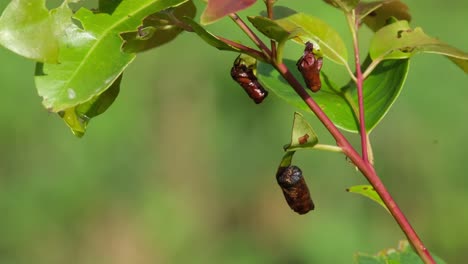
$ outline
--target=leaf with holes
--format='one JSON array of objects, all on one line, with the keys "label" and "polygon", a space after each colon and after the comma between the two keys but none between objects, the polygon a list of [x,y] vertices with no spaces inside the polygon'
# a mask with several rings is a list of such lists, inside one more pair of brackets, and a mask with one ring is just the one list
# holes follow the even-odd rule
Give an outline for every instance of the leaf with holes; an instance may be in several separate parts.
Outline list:
[{"label": "leaf with holes", "polygon": [[411,21],[411,16],[408,9],[408,6],[404,3],[398,0],[383,0],[385,1],[371,2],[363,2],[359,3],[357,9],[359,13],[359,17],[364,24],[374,31],[377,31],[381,28],[389,24],[389,20],[393,18],[397,20],[402,20]]},{"label": "leaf with holes", "polygon": [[[65,3],[56,11],[62,15],[55,22],[60,24],[64,30],[59,39],[60,49],[59,64],[49,64],[39,65],[35,80],[39,95],[43,97],[43,103],[45,107],[54,112],[62,111],[83,103],[104,92],[118,77],[123,71],[135,58],[135,54],[122,52],[121,48],[122,42],[119,33],[136,29],[147,16],[173,6],[178,6],[187,0],[122,0],[112,14],[102,13],[96,13],[84,8],[79,9],[74,15]],[[72,17],[81,23],[82,29],[72,22]]]},{"label": "leaf with holes", "polygon": [[417,53],[432,53],[444,55],[450,59],[467,73],[468,73],[468,53],[461,51],[435,38],[433,38],[424,33],[422,29],[420,28],[411,29],[407,21],[399,21],[395,22],[378,30],[372,39],[369,52],[372,59],[380,58],[387,59],[395,59],[408,58]]}]

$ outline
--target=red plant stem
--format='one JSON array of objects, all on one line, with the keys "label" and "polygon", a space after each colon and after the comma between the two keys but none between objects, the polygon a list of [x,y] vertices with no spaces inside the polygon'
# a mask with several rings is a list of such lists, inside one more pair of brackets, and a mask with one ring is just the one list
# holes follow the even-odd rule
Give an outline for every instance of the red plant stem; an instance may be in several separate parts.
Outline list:
[{"label": "red plant stem", "polygon": [[[436,264],[430,253],[425,246],[407,219],[390,194],[376,173],[372,165],[359,154],[323,111],[320,107],[306,91],[299,81],[293,75],[284,63],[280,63],[270,60],[270,62],[295,91],[305,102],[335,139],[338,146],[342,148],[344,153],[354,164],[361,172],[379,195],[386,206],[406,236],[417,253],[425,264]],[[236,14],[230,14],[234,21],[255,43],[261,49],[263,53],[268,53],[271,59],[271,52],[266,46]],[[363,78],[361,72],[361,92]],[[366,147],[363,151],[367,151]]]},{"label": "red plant stem", "polygon": [[359,118],[359,127],[361,142],[361,151],[363,159],[366,163],[369,163],[368,144],[368,138],[366,129],[365,116],[364,100],[363,91],[363,84],[364,80],[360,63],[359,46],[358,37],[357,37],[358,19],[354,19],[354,23],[350,23],[350,27],[354,25],[354,30],[352,30],[355,62],[356,74],[356,83],[358,96]]},{"label": "red plant stem", "polygon": [[434,260],[415,231],[382,182],[369,162],[365,161],[353,147],[346,138],[333,123],[292,74],[285,64],[274,65],[280,74],[284,77],[297,93],[305,102],[336,140],[338,146],[342,148],[344,153],[362,173],[377,192],[400,227],[423,261],[427,264],[435,264]]},{"label": "red plant stem", "polygon": [[239,49],[248,54],[251,56],[264,61],[267,61],[268,59],[262,52],[258,51],[239,43],[222,37],[220,36],[214,36],[217,38],[227,44],[234,47]]},{"label": "red plant stem", "polygon": [[[266,3],[267,11],[267,15],[269,19],[273,19],[273,7],[275,0],[268,0],[264,3]],[[276,43],[274,40],[270,40],[270,44],[271,48],[272,56],[273,59],[276,59],[277,55],[276,54]]]},{"label": "red plant stem", "polygon": [[271,54],[272,54],[270,50],[256,34],[251,30],[239,16],[235,13],[228,14],[234,22],[244,31],[247,35],[262,51],[268,58],[271,58]]}]

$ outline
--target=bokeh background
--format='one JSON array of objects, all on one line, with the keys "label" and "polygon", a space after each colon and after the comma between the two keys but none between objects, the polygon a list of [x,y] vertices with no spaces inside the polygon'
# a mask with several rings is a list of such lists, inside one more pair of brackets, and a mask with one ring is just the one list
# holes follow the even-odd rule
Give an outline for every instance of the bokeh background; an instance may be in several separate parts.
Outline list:
[{"label": "bokeh background", "polygon": [[[34,63],[0,48],[0,82],[1,90],[0,117],[0,264],[110,263],[114,264],[181,263],[351,263],[355,251],[375,253],[384,248],[394,247],[404,236],[392,218],[376,204],[365,198],[344,192],[348,186],[366,183],[342,155],[323,152],[302,152],[297,155],[296,164],[302,167],[317,209],[302,217],[289,210],[275,179],[275,171],[282,155],[282,145],[288,142],[294,108],[281,101],[272,94],[262,105],[254,105],[230,78],[229,71],[236,54],[219,51],[205,44],[193,34],[184,34],[169,45],[141,54],[125,73],[119,98],[106,113],[91,121],[87,134],[81,139],[74,137],[60,118],[44,109],[34,87],[33,75]],[[447,59],[436,55],[419,55],[414,57],[406,85],[398,101],[372,135],[377,170],[429,249],[450,263],[465,263],[468,258],[468,170],[467,149],[468,77]],[[407,2],[413,16],[412,26],[422,26],[427,33],[467,51],[468,37],[466,29],[468,1],[413,0]],[[319,1],[283,1],[278,2],[317,16],[327,21],[347,39],[349,35],[341,13]],[[227,19],[208,28],[235,40],[244,40],[237,27]],[[317,130],[322,143],[334,143],[313,115],[305,115]],[[327,72],[341,84],[347,81],[343,70],[325,61]],[[302,48],[292,44],[287,47],[290,56],[299,56]],[[364,28],[362,44],[364,50],[368,45],[370,31]],[[261,0],[252,10],[241,14],[255,14],[263,8]],[[0,4],[1,11],[9,1],[3,0]],[[355,135],[347,134],[357,143]]]}]

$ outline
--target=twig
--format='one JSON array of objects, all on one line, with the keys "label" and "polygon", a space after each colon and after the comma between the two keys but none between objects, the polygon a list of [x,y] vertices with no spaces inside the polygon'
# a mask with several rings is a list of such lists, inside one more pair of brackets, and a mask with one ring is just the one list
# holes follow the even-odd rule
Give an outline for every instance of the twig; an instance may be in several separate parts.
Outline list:
[{"label": "twig", "polygon": [[262,52],[249,47],[234,41],[218,36],[214,36],[217,38],[227,44],[234,47],[251,56],[261,60],[263,61],[267,61],[268,60]]},{"label": "twig", "polygon": [[427,264],[436,264],[430,253],[424,245],[419,237],[380,179],[373,168],[370,163],[365,161],[353,147],[342,133],[338,129],[318,105],[311,97],[302,86],[298,80],[294,77],[285,64],[281,64],[273,65],[283,77],[292,87],[296,92],[304,101],[328,130],[335,139],[339,147],[341,147],[344,153],[354,164],[358,168],[368,181],[374,188],[379,195],[386,206],[422,260]]},{"label": "twig", "polygon": [[252,41],[256,44],[269,60],[271,60],[271,51],[265,44],[245,23],[236,13],[231,13],[233,14],[229,14],[229,15],[234,22],[243,30]]},{"label": "twig", "polygon": [[[274,18],[273,11],[273,7],[275,0],[266,0],[265,5],[266,3],[267,11],[267,15],[269,19],[273,19]],[[272,39],[271,38],[270,42],[272,57],[272,58],[276,59],[277,57],[277,51],[276,42]]]},{"label": "twig", "polygon": [[368,147],[368,139],[365,120],[364,98],[363,93],[363,84],[364,80],[363,77],[360,63],[359,46],[357,34],[358,24],[358,19],[356,19],[355,13],[353,9],[353,12],[346,14],[353,40],[354,54],[355,59],[356,77],[356,82],[358,98],[359,114],[359,128],[361,140],[361,151],[363,159],[367,164],[369,162]]}]

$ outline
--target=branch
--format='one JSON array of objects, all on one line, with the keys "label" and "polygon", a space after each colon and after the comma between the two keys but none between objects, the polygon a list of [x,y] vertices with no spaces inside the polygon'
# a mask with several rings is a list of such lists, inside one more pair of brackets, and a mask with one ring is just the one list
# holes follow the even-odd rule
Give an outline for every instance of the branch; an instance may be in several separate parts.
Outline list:
[{"label": "branch", "polygon": [[[372,165],[369,163],[368,158],[361,157],[345,137],[323,111],[320,107],[307,92],[301,84],[290,71],[284,63],[271,60],[271,52],[265,45],[236,14],[230,14],[231,17],[239,26],[254,42],[270,60],[271,63],[282,76],[291,86],[295,91],[304,101],[335,139],[337,144],[341,148],[343,152],[354,164],[361,172],[379,195],[386,206],[422,260],[427,264],[436,264],[430,253],[416,233],[407,219],[390,194],[376,173]],[[352,34],[356,44],[355,48],[358,76],[360,76],[360,81],[357,81],[358,89],[360,84],[360,112],[363,122],[363,105],[362,90],[363,78],[359,62],[359,56],[357,42],[357,34]],[[365,148],[363,148],[363,153],[367,153],[367,135],[361,126],[364,136]]]},{"label": "branch", "polygon": [[427,264],[436,264],[430,253],[421,240],[382,182],[369,162],[365,161],[353,147],[342,133],[338,129],[318,105],[302,86],[298,80],[294,77],[285,64],[284,63],[274,65],[277,70],[309,107],[323,124],[335,139],[339,147],[341,147],[344,153],[354,164],[361,172],[379,195],[386,206],[422,260]]}]

